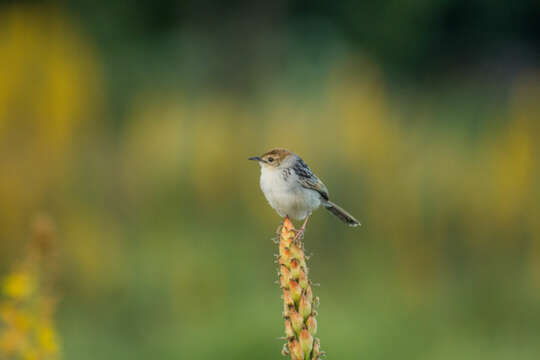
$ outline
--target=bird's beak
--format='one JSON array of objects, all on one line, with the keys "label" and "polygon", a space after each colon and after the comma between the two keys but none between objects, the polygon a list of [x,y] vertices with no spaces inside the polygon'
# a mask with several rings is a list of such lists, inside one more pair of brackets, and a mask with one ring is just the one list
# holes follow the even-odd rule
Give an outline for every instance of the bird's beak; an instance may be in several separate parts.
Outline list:
[{"label": "bird's beak", "polygon": [[249,157],[248,160],[254,160],[262,162],[264,162],[264,161],[261,157],[257,156],[253,156],[255,157]]}]

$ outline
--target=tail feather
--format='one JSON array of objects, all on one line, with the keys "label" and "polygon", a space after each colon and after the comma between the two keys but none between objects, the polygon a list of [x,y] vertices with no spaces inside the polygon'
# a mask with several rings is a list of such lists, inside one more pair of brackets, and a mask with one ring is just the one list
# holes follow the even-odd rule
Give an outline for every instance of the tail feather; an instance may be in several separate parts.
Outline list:
[{"label": "tail feather", "polygon": [[337,205],[329,201],[327,201],[324,205],[328,210],[342,221],[352,227],[355,227],[361,225],[353,216],[343,209]]}]

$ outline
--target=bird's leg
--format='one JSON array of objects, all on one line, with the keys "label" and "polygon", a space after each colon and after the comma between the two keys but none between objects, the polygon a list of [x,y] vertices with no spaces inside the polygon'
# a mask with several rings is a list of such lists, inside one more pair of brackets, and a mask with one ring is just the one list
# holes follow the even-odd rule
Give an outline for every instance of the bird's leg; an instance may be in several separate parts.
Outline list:
[{"label": "bird's leg", "polygon": [[311,214],[310,214],[308,215],[307,215],[305,220],[304,220],[303,224],[299,230],[298,231],[294,239],[294,241],[295,241],[303,236],[307,223]]}]

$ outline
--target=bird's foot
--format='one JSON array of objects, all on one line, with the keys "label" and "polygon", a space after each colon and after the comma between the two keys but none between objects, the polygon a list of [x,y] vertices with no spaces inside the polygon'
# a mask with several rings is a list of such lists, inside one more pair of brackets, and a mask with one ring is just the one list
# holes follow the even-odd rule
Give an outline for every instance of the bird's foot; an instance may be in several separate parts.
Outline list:
[{"label": "bird's foot", "polygon": [[303,227],[299,229],[298,229],[295,236],[293,240],[293,242],[295,242],[303,238],[305,230],[305,228]]},{"label": "bird's foot", "polygon": [[294,241],[296,241],[303,238],[303,237],[307,223],[311,214],[307,216],[304,221],[303,224],[299,230],[298,230],[294,239]]}]

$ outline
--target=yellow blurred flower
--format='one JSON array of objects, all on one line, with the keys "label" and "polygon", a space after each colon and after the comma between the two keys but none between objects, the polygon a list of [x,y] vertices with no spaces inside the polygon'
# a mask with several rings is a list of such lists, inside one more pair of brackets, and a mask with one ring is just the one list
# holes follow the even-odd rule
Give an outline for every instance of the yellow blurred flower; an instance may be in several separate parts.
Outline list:
[{"label": "yellow blurred flower", "polygon": [[39,352],[34,349],[27,349],[29,350],[25,351],[22,357],[23,360],[36,360],[40,359],[40,357],[38,353]]},{"label": "yellow blurred flower", "polygon": [[49,325],[45,326],[42,326],[38,329],[37,336],[40,347],[45,353],[52,354],[56,353],[58,350],[58,344],[56,338],[56,333],[54,329]]},{"label": "yellow blurred flower", "polygon": [[26,273],[21,272],[8,275],[4,280],[2,286],[3,293],[7,296],[15,299],[20,300],[26,298],[31,295],[35,288],[35,284],[33,279]]},{"label": "yellow blurred flower", "polygon": [[56,297],[51,292],[51,287],[41,285],[45,279],[48,285],[54,276],[49,267],[54,258],[51,248],[53,242],[47,242],[48,246],[44,246],[43,238],[50,239],[53,235],[53,225],[44,218],[40,218],[34,227],[34,234],[25,258],[21,261],[15,264],[15,270],[4,278],[0,287],[0,295],[5,298],[0,304],[0,360],[28,359],[51,360],[59,358],[59,347],[52,317],[55,309]]}]

